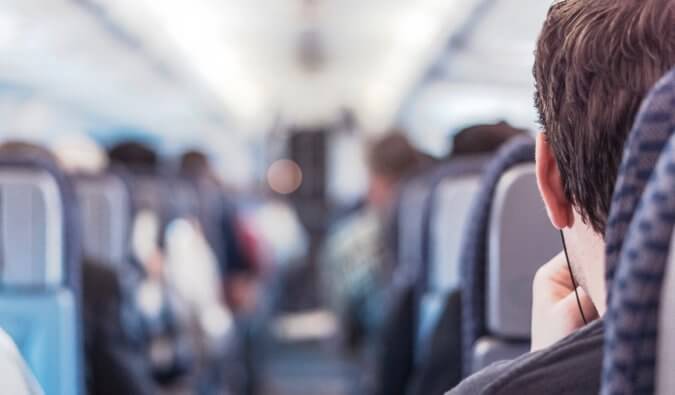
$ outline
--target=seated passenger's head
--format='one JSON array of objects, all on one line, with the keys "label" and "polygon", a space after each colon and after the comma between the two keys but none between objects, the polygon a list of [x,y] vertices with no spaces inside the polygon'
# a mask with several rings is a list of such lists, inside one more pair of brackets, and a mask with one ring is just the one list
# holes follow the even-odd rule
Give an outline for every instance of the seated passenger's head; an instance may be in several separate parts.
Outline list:
[{"label": "seated passenger's head", "polygon": [[537,44],[534,72],[536,83],[535,101],[544,131],[537,140],[537,171],[539,186],[553,225],[559,229],[564,229],[570,251],[570,260],[579,275],[582,287],[588,279],[604,278],[604,235],[614,186],[623,151],[623,146],[643,99],[658,79],[675,65],[675,2],[668,0],[569,0],[556,2],[551,8]]},{"label": "seated passenger's head", "polygon": [[370,176],[370,182],[368,194],[368,204],[377,209],[386,209],[393,199],[397,184],[404,178],[420,167],[423,161],[422,156],[412,145],[404,135],[398,132],[393,132],[374,142],[369,146],[367,157],[367,163]]},{"label": "seated passenger's head", "polygon": [[471,126],[463,129],[453,137],[453,145],[451,157],[486,154],[494,152],[504,143],[514,137],[521,135],[526,135],[528,131],[521,129],[517,129],[505,122],[500,122],[496,124],[484,124]]},{"label": "seated passenger's head", "polygon": [[208,156],[203,152],[195,150],[190,150],[183,153],[180,158],[180,173],[186,176],[199,177],[208,175],[211,170],[210,162]]},{"label": "seated passenger's head", "polygon": [[138,170],[150,172],[157,172],[160,164],[159,156],[149,145],[134,141],[126,141],[116,145],[109,150],[109,155],[111,164],[128,168],[134,170]]}]

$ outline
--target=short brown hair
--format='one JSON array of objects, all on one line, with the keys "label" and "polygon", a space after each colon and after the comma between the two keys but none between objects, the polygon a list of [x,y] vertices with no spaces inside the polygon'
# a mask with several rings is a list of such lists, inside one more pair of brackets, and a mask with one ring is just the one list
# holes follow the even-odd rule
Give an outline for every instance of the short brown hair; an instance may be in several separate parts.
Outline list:
[{"label": "short brown hair", "polygon": [[537,44],[534,74],[536,85],[535,103],[561,174],[564,191],[586,223],[590,224],[597,233],[604,234],[611,199],[625,141],[644,97],[657,80],[675,65],[675,2],[671,0],[566,0],[555,3],[550,9]]},{"label": "short brown hair", "polygon": [[183,153],[180,158],[180,170],[184,175],[193,176],[197,176],[202,175],[209,172],[210,166],[209,160],[208,156],[204,153],[200,151],[196,150],[190,150]]},{"label": "short brown hair", "polygon": [[385,136],[371,143],[368,150],[367,157],[367,163],[370,170],[377,175],[386,177],[396,182],[418,169],[422,165],[424,161],[422,156],[402,133],[398,131],[393,131]]}]

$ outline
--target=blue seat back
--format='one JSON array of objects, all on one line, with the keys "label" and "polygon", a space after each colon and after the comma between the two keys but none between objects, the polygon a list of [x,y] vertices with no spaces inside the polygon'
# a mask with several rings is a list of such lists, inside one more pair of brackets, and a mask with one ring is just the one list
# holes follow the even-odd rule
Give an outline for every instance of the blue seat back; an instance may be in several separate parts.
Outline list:
[{"label": "blue seat back", "polygon": [[657,348],[656,371],[656,393],[659,395],[666,395],[672,393],[675,388],[675,375],[672,374],[672,367],[675,366],[675,247],[675,238],[671,238],[668,262],[665,271],[665,275],[661,293],[661,299],[662,303],[659,314]]},{"label": "blue seat back", "polygon": [[609,292],[605,339],[602,394],[628,393],[653,393],[655,388],[655,357],[657,349],[658,313],[661,302],[661,291],[675,211],[673,204],[673,142],[668,143],[675,132],[675,69],[657,83],[643,103],[624,149],[624,153],[612,201],[605,238],[607,243],[606,252],[607,285]]},{"label": "blue seat back", "polygon": [[82,387],[81,363],[82,351],[79,305],[79,258],[74,240],[69,238],[77,235],[76,208],[67,206],[72,202],[72,190],[68,191],[65,177],[48,164],[32,159],[2,157],[0,161],[0,246],[1,265],[0,274],[0,325],[14,340],[30,368],[47,394],[79,394]]},{"label": "blue seat back", "polygon": [[[606,375],[602,393],[650,394],[655,392],[655,369],[657,352],[662,349],[658,346],[658,336],[662,336],[661,340],[672,339],[672,332],[659,332],[659,311],[663,306],[663,284],[670,253],[670,243],[675,222],[675,141],[673,137],[664,155],[659,161],[651,181],[647,184],[632,222],[629,227],[615,272],[612,295],[608,309],[606,322],[607,334],[605,361],[612,374]],[[672,365],[666,368],[666,376],[672,372]],[[672,386],[668,392],[672,393]]]}]

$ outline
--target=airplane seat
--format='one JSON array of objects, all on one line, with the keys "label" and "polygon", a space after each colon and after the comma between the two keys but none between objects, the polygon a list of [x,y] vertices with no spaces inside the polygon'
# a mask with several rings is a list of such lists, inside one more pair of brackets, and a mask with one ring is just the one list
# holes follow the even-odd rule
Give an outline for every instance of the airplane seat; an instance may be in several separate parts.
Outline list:
[{"label": "airplane seat", "polygon": [[412,394],[439,393],[456,385],[461,378],[460,307],[460,298],[459,255],[465,227],[469,219],[470,207],[478,190],[481,175],[487,162],[487,156],[473,155],[455,158],[437,170],[431,180],[431,195],[424,214],[422,261],[420,277],[417,282],[416,298],[417,310],[416,322],[415,369],[410,388]]},{"label": "airplane seat", "polygon": [[379,339],[379,355],[377,356],[376,393],[386,395],[404,394],[410,378],[413,372],[416,324],[416,280],[420,272],[422,251],[422,238],[424,223],[424,212],[430,190],[429,179],[433,170],[429,170],[415,174],[405,180],[399,190],[392,214],[395,227],[391,232],[392,240],[395,244],[391,246],[393,254],[392,272],[392,283],[388,290],[388,301],[385,307],[386,311]]},{"label": "airplane seat", "polygon": [[[406,261],[404,254],[407,256],[416,256],[411,250],[415,243],[406,239],[409,235],[414,239],[420,237],[421,233],[407,230],[406,220],[418,218],[416,219],[421,227],[421,215],[416,216],[415,213],[421,214],[424,200],[424,193],[416,192],[415,184],[419,183],[424,184],[420,180],[429,174],[424,170],[418,170],[407,176],[401,181],[387,219],[387,231],[385,235],[385,244],[387,245],[391,267],[395,272],[401,263]],[[403,271],[399,270],[399,279],[403,281]]]},{"label": "airplane seat", "polygon": [[129,232],[131,225],[132,204],[129,189],[123,178],[114,173],[107,173],[103,174],[79,174],[74,177],[74,182],[80,205],[83,224],[83,252],[85,256],[92,258],[99,262],[113,265],[117,267],[124,264],[128,259],[130,254],[130,243]]},{"label": "airplane seat", "polygon": [[673,288],[667,287],[673,283],[672,260],[672,244],[675,213],[675,171],[675,137],[671,137],[670,142],[658,163],[651,181],[647,184],[626,236],[611,287],[610,300],[606,317],[606,338],[603,394],[622,393],[654,393],[657,386],[661,394],[673,393],[672,364],[666,364],[673,359],[673,331],[668,331],[673,325]]},{"label": "airplane seat", "polygon": [[[195,348],[188,332],[190,332],[185,302],[163,274],[157,279],[150,279],[145,261],[155,248],[165,249],[166,233],[173,211],[172,202],[173,192],[167,179],[151,172],[135,171],[129,177],[133,217],[132,238],[133,260],[144,270],[145,276],[135,296],[136,303],[143,316],[144,326],[150,346],[148,352],[155,378],[163,385],[169,385],[190,374],[194,368]],[[165,271],[165,261],[162,265]]]},{"label": "airplane seat", "polygon": [[530,350],[530,337],[532,295],[531,286],[537,269],[553,257],[560,249],[560,237],[551,225],[547,215],[537,187],[534,164],[521,164],[512,168],[502,175],[495,192],[488,233],[488,258],[486,270],[486,334],[479,338],[474,348],[474,359],[472,368],[475,372],[496,361],[514,358]]},{"label": "airplane seat", "polygon": [[430,180],[430,192],[423,216],[420,277],[417,283],[419,290],[419,304],[417,332],[418,344],[416,349],[422,360],[428,349],[428,341],[445,306],[448,293],[459,288],[459,255],[464,226],[467,222],[471,204],[478,188],[481,173],[487,161],[482,155],[455,159],[436,170]]},{"label": "airplane seat", "polygon": [[82,359],[83,345],[81,338],[80,290],[79,221],[74,193],[66,177],[48,161],[22,155],[3,154],[0,158],[0,249],[2,258],[0,300],[0,325],[14,340],[36,378],[48,394],[79,394],[83,388]]},{"label": "airplane seat", "polygon": [[129,235],[132,228],[132,204],[128,181],[121,170],[113,170],[102,174],[77,174],[72,177],[81,208],[83,253],[86,259],[93,263],[111,266],[120,283],[122,295],[122,324],[127,335],[141,347],[147,342],[147,336],[143,325],[140,311],[134,300],[144,274],[131,257],[131,239]]},{"label": "airplane seat", "polygon": [[[421,285],[427,277],[424,273],[427,269],[425,263],[431,217],[429,206],[432,201],[432,195],[442,181],[447,178],[465,176],[469,174],[478,174],[482,168],[484,160],[476,158],[456,160],[441,166],[428,169],[407,181],[402,188],[398,200],[398,249],[397,256],[399,261],[394,269],[394,281],[391,292],[394,296],[390,298],[383,337],[383,353],[380,357],[381,377],[378,381],[378,389],[384,393],[391,394],[395,391],[404,391],[413,375],[418,354],[419,340],[429,334],[427,330],[420,331],[420,309]],[[392,374],[401,380],[401,384],[395,383],[391,380]],[[425,315],[424,324],[429,322]],[[427,303],[424,308],[434,305]]]},{"label": "airplane seat", "polygon": [[536,185],[534,170],[534,141],[529,138],[515,138],[501,148],[484,173],[470,216],[471,220],[465,234],[460,261],[461,284],[462,366],[465,376],[497,360],[513,357],[528,350],[529,342],[531,294],[531,283],[537,268],[549,260],[560,248],[560,241],[547,219]]},{"label": "airplane seat", "polygon": [[412,281],[419,273],[421,266],[423,227],[424,229],[424,212],[428,201],[431,188],[429,181],[431,175],[428,171],[406,182],[401,190],[400,203],[398,216],[399,220],[397,232],[399,241],[397,254],[398,260],[396,264],[396,274],[397,278],[405,282]]},{"label": "airplane seat", "polygon": [[666,269],[672,259],[671,249],[675,211],[674,187],[675,145],[675,70],[672,70],[656,84],[643,103],[632,130],[626,143],[609,214],[606,235],[606,275],[609,293],[607,312],[605,316],[605,343],[601,394],[632,393],[673,393],[672,364],[665,364],[672,356],[672,323],[672,270]]},{"label": "airplane seat", "polygon": [[671,238],[669,253],[662,290],[661,299],[662,305],[659,312],[657,348],[656,367],[656,394],[661,395],[672,393],[675,388],[675,376],[669,373],[673,366],[675,366],[675,247],[675,238]]}]

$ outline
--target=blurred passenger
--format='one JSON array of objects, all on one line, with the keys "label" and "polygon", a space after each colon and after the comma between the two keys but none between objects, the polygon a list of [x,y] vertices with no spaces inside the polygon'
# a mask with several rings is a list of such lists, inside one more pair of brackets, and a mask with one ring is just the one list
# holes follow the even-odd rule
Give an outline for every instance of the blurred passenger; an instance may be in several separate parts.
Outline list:
[{"label": "blurred passenger", "polygon": [[[417,314],[416,290],[411,285],[401,286],[395,285],[389,298],[382,332],[378,334],[379,352],[377,358],[376,375],[374,393],[385,395],[403,394],[429,390],[429,388],[417,386],[415,380],[422,380],[422,377],[433,376],[439,372],[431,371],[422,372],[423,376],[416,377],[413,358],[415,354],[414,343],[405,343],[402,339],[416,339],[415,327],[409,324]],[[525,134],[527,130],[517,129],[504,122],[493,124],[480,124],[467,127],[454,135],[451,154],[445,160],[450,162],[468,157],[484,157],[494,153],[505,143],[514,137]],[[399,226],[394,222],[388,243],[388,249],[394,255],[393,259],[397,259],[398,243],[406,240],[398,241]],[[456,368],[453,372],[445,373],[443,383],[459,382],[459,374]],[[453,334],[442,329],[456,332],[456,328],[436,328],[433,335],[445,338]],[[401,270],[402,277],[408,277],[409,265],[396,266],[396,270]],[[407,208],[398,206],[399,212],[393,214],[393,221],[399,221],[400,212]],[[443,362],[437,364],[430,361],[429,366],[443,366]],[[448,388],[441,387],[438,391],[443,391]],[[434,339],[429,343],[437,344]],[[407,389],[408,385],[416,389]],[[394,380],[390,377],[394,376],[398,379]],[[420,176],[426,177],[426,173]]]},{"label": "blurred passenger", "polygon": [[158,154],[150,147],[142,143],[134,141],[125,141],[111,147],[108,153],[111,164],[120,166],[126,168],[154,173],[159,170],[160,160]]},{"label": "blurred passenger", "polygon": [[367,200],[368,206],[383,214],[390,210],[397,192],[400,181],[423,167],[429,159],[423,154],[418,151],[402,133],[395,131],[380,139],[370,144],[366,159],[370,179]]},{"label": "blurred passenger", "polygon": [[[118,275],[110,266],[95,261],[85,256],[82,263],[82,299],[87,389],[89,394],[152,394],[156,391],[144,352],[133,339],[129,337],[121,318],[124,314],[122,289]],[[76,154],[80,150],[59,150],[60,153],[69,152],[68,158],[63,161],[47,149],[30,143],[14,141],[0,145],[0,154],[23,156],[39,159],[54,167],[59,167],[67,161],[69,168],[83,170]]]},{"label": "blurred passenger", "polygon": [[484,124],[471,126],[461,130],[453,138],[453,143],[450,158],[453,159],[457,157],[475,155],[483,155],[496,152],[498,148],[510,139],[517,136],[528,134],[527,130],[521,129],[517,129],[503,121],[496,124]]},{"label": "blurred passenger", "polygon": [[213,250],[219,271],[218,279],[225,294],[225,301],[234,314],[236,329],[236,347],[228,357],[234,357],[236,361],[228,361],[226,372],[224,367],[220,375],[224,374],[233,393],[254,393],[259,367],[256,366],[258,341],[255,326],[260,291],[259,280],[260,269],[256,255],[257,246],[255,238],[239,217],[235,205],[218,176],[213,169],[207,155],[200,151],[192,150],[184,153],[180,161],[180,172],[183,177],[191,182],[199,192],[200,208],[199,220],[206,240]]},{"label": "blurred passenger", "polygon": [[400,182],[421,167],[425,161],[422,156],[412,145],[405,136],[397,132],[393,132],[371,144],[368,149],[367,158],[370,180],[366,205],[334,226],[325,242],[322,255],[322,277],[329,305],[336,311],[345,327],[345,333],[348,345],[353,348],[359,347],[364,339],[376,332],[381,320],[383,291],[388,283],[389,269],[385,266],[384,226],[394,201]]},{"label": "blurred passenger", "polygon": [[[132,248],[134,257],[145,270],[151,280],[160,281],[162,275],[164,256],[161,248],[164,241],[164,213],[160,211],[163,207],[159,204],[151,209],[147,207],[140,207],[137,197],[133,178],[131,184],[135,212],[132,230]],[[108,162],[110,167],[127,170],[132,178],[141,175],[159,176],[160,170],[160,162],[159,155],[150,147],[142,143],[134,141],[126,141],[117,144],[109,149],[108,154],[109,158]],[[157,200],[162,199],[158,195]]]},{"label": "blurred passenger", "polygon": [[257,268],[255,264],[256,260],[248,246],[251,239],[248,231],[238,219],[234,204],[226,197],[225,188],[211,167],[208,157],[204,153],[192,150],[184,153],[181,158],[181,174],[192,182],[200,192],[200,219],[205,235],[215,254],[219,266],[227,301],[234,312],[243,313],[251,312],[257,304]]},{"label": "blurred passenger", "polygon": [[125,169],[130,177],[132,197],[135,212],[133,220],[131,240],[133,257],[138,265],[144,269],[144,275],[137,292],[136,301],[144,317],[144,324],[150,344],[149,353],[155,378],[164,388],[189,387],[194,372],[195,354],[199,347],[192,331],[193,323],[189,305],[167,276],[167,263],[166,244],[169,212],[167,196],[164,189],[160,157],[158,153],[149,146],[137,141],[124,141],[109,149],[110,165],[113,169]]},{"label": "blurred passenger", "polygon": [[597,1],[569,0],[555,3],[551,8],[538,41],[534,72],[536,83],[536,103],[544,130],[537,138],[537,177],[540,190],[553,226],[564,232],[569,254],[569,264],[561,252],[536,273],[533,287],[532,352],[512,361],[498,362],[467,379],[449,394],[598,394],[602,372],[603,344],[603,316],[606,310],[607,288],[605,281],[605,248],[604,235],[612,196],[625,141],[642,101],[655,82],[675,64],[675,3],[669,0],[623,1],[610,0]]}]

